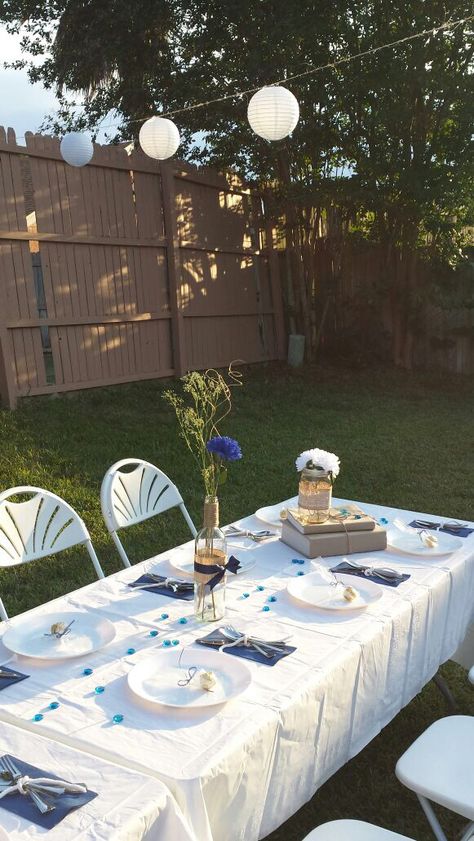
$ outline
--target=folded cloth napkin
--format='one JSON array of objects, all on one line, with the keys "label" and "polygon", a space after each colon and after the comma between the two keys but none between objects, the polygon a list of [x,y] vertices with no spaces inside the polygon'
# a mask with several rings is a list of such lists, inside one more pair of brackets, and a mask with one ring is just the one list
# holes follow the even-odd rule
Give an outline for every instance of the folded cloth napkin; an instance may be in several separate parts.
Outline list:
[{"label": "folded cloth napkin", "polygon": [[7,664],[0,666],[0,691],[13,684],[21,681],[28,678],[29,675],[24,674],[13,669]]},{"label": "folded cloth napkin", "polygon": [[[130,588],[139,588],[151,592],[177,599],[191,601],[194,597],[194,583],[191,581],[186,581],[167,577],[151,573],[147,573],[139,577],[136,581],[129,583]],[[151,585],[149,587],[145,586],[147,584]]]},{"label": "folded cloth napkin", "polygon": [[[89,791],[82,793],[68,793],[46,796],[53,802],[55,807],[54,811],[42,814],[34,803],[29,794],[23,794],[18,790],[7,794],[0,799],[0,813],[2,809],[22,818],[29,822],[48,830],[53,828],[57,825],[72,811],[98,797],[97,792]],[[21,773],[33,780],[41,778],[51,780],[61,780],[57,775],[44,771],[13,756],[7,754],[18,768]],[[0,794],[9,786],[8,781],[1,779]]]},{"label": "folded cloth napkin", "polygon": [[371,570],[369,566],[360,565],[360,570],[344,562],[342,562],[331,569],[331,572],[358,576],[386,586],[397,587],[402,583],[410,578],[410,574],[402,574],[400,578],[390,579],[377,575],[375,571],[367,575],[364,570]]},{"label": "folded cloth napkin", "polygon": [[467,537],[474,532],[474,529],[468,527],[460,528],[454,524],[442,524],[438,522],[433,522],[426,520],[415,520],[408,524],[414,528],[421,529],[419,528],[443,531],[456,536],[463,537]]},{"label": "folded cloth napkin", "polygon": [[[231,645],[232,641],[225,636],[217,629],[204,637],[195,641],[201,645],[216,648],[226,645],[224,652],[270,666],[274,666],[279,660],[287,656],[295,651],[296,647],[290,646],[283,644],[279,647],[280,651],[272,653],[271,657],[267,657],[250,644]],[[260,641],[264,644],[264,640]]]}]

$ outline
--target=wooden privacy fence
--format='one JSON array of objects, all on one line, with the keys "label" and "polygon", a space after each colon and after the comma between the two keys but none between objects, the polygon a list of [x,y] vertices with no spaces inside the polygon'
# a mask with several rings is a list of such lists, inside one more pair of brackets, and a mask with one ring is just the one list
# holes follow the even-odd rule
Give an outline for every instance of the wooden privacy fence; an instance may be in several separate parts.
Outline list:
[{"label": "wooden privacy fence", "polygon": [[272,227],[260,195],[234,176],[196,170],[179,162],[159,165],[136,150],[130,156],[123,147],[96,146],[91,164],[76,170],[61,159],[58,139],[26,134],[26,146],[18,145],[13,131],[0,129],[0,397],[13,408],[19,396],[44,394],[186,373],[190,370],[227,365],[233,358],[254,362],[284,357],[285,338],[278,268]]}]

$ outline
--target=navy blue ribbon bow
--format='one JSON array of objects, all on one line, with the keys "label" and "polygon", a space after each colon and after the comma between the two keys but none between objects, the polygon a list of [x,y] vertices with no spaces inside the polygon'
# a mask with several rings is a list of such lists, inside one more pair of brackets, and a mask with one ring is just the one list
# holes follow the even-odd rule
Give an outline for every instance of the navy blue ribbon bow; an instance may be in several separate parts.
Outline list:
[{"label": "navy blue ribbon bow", "polygon": [[201,564],[195,561],[194,564],[194,571],[201,574],[213,576],[208,583],[211,590],[221,581],[226,571],[236,574],[241,566],[239,560],[232,555],[225,565],[216,564],[210,565]]}]

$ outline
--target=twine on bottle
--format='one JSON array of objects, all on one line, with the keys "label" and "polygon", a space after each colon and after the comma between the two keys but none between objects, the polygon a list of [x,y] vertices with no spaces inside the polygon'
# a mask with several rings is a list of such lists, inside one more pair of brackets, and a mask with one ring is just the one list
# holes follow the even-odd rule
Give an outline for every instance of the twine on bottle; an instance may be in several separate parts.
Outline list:
[{"label": "twine on bottle", "polygon": [[206,500],[204,503],[203,522],[204,528],[218,528],[219,524],[219,503],[218,499],[212,499],[212,501]]}]

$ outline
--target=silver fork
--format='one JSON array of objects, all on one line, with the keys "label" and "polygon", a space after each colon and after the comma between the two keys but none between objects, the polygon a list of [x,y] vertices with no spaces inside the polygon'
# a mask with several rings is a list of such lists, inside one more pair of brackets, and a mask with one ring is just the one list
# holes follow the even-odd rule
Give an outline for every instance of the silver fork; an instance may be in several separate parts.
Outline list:
[{"label": "silver fork", "polygon": [[[8,756],[0,757],[0,765],[2,766],[6,773],[10,775],[14,784],[24,775],[22,773],[13,761]],[[52,812],[56,807],[51,802],[44,799],[36,792],[30,789],[27,792],[41,813],[46,814]]]}]

